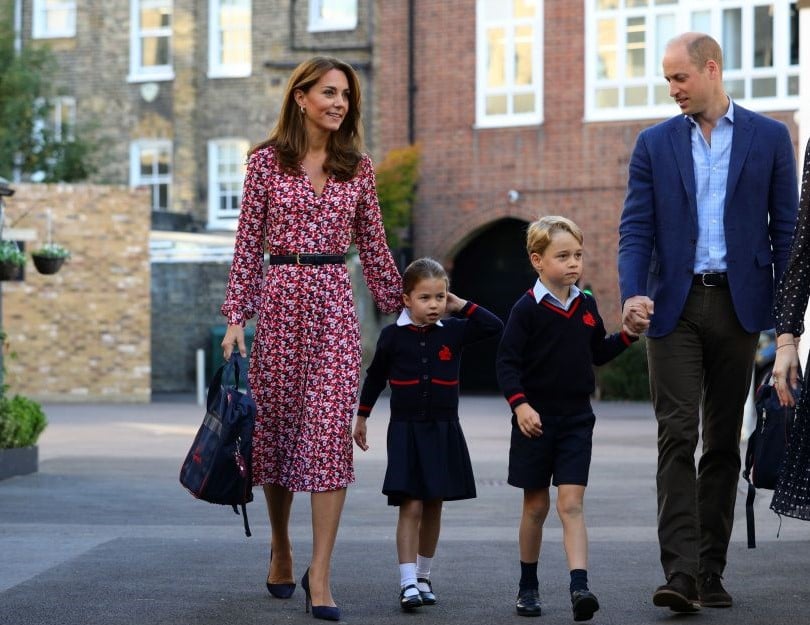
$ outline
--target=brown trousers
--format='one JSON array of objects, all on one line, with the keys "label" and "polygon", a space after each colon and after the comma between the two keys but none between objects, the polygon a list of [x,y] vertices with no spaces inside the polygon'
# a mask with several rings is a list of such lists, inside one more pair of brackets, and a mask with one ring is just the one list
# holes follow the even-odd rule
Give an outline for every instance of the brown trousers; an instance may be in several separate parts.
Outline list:
[{"label": "brown trousers", "polygon": [[[744,405],[749,391],[758,334],[745,331],[738,322],[728,288],[692,286],[680,319],[674,331],[667,336],[647,340],[651,391],[658,427],[658,464],[657,473],[658,531],[661,561],[667,580],[676,571],[694,577],[723,572],[732,528],[736,492],[741,466],[739,446]],[[702,449],[696,470],[695,459],[702,413]]]}]

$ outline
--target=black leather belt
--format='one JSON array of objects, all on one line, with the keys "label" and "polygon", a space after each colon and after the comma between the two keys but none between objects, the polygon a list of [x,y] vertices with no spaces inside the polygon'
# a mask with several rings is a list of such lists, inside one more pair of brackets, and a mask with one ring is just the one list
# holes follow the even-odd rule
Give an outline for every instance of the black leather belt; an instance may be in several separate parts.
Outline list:
[{"label": "black leather belt", "polygon": [[343,264],[345,261],[345,255],[315,254],[291,254],[287,255],[269,255],[269,264],[274,265],[288,264],[297,265],[314,265],[337,264]]},{"label": "black leather belt", "polygon": [[728,282],[727,273],[702,273],[700,274],[695,274],[693,278],[693,285],[699,285],[707,287],[728,287]]}]

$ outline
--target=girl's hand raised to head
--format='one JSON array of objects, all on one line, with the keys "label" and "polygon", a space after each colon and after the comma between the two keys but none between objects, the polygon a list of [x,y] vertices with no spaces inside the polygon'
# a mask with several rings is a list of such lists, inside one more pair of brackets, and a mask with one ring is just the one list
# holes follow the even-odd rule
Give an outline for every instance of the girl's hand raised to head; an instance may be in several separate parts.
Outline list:
[{"label": "girl's hand raised to head", "polygon": [[447,299],[446,312],[451,313],[458,312],[466,305],[467,301],[460,298],[451,292],[447,291]]}]

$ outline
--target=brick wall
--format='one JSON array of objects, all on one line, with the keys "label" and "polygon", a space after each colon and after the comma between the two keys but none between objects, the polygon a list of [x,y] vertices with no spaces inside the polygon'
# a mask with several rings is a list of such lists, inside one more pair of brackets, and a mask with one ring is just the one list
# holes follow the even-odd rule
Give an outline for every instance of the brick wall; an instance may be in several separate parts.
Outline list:
[{"label": "brick wall", "polygon": [[7,219],[17,228],[35,230],[36,240],[25,243],[29,252],[47,241],[47,208],[52,210],[53,241],[71,249],[72,257],[56,275],[38,275],[29,256],[23,282],[2,282],[3,327],[8,335],[8,349],[5,354],[6,378],[11,393],[19,393],[44,401],[105,401],[144,402],[150,399],[150,317],[149,214],[147,193],[124,188],[87,185],[38,185],[20,184],[7,203]]},{"label": "brick wall", "polygon": [[[619,218],[625,194],[629,159],[638,131],[657,120],[602,123],[584,123],[584,3],[567,0],[545,0],[544,85],[544,121],[541,125],[512,128],[475,128],[475,2],[471,0],[415,0],[415,15],[416,139],[422,146],[422,168],[414,219],[415,255],[433,255],[452,268],[453,258],[477,232],[498,219],[510,217],[530,221],[543,214],[563,214],[575,220],[584,230],[586,257],[583,281],[593,284],[606,325],[616,327],[620,318],[616,257]],[[380,154],[407,144],[407,2],[379,2],[376,18],[375,76],[379,95]],[[797,134],[792,112],[773,115],[788,124],[795,138]],[[510,189],[521,190],[520,200],[510,204],[507,194]]]}]

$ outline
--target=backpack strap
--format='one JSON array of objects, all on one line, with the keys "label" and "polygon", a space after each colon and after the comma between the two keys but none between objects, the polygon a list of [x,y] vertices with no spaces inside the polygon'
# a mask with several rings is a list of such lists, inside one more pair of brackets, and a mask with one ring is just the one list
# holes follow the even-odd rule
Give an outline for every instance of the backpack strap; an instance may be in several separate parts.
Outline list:
[{"label": "backpack strap", "polygon": [[755,529],[755,524],[753,503],[755,498],[756,489],[746,476],[748,483],[748,488],[745,506],[746,512],[747,540],[747,544],[748,548],[756,548]]},{"label": "backpack strap", "polygon": [[[240,504],[242,512],[243,522],[245,530],[245,533],[248,538],[252,536],[249,526],[245,503]],[[240,515],[236,504],[231,504],[235,514]]]}]

